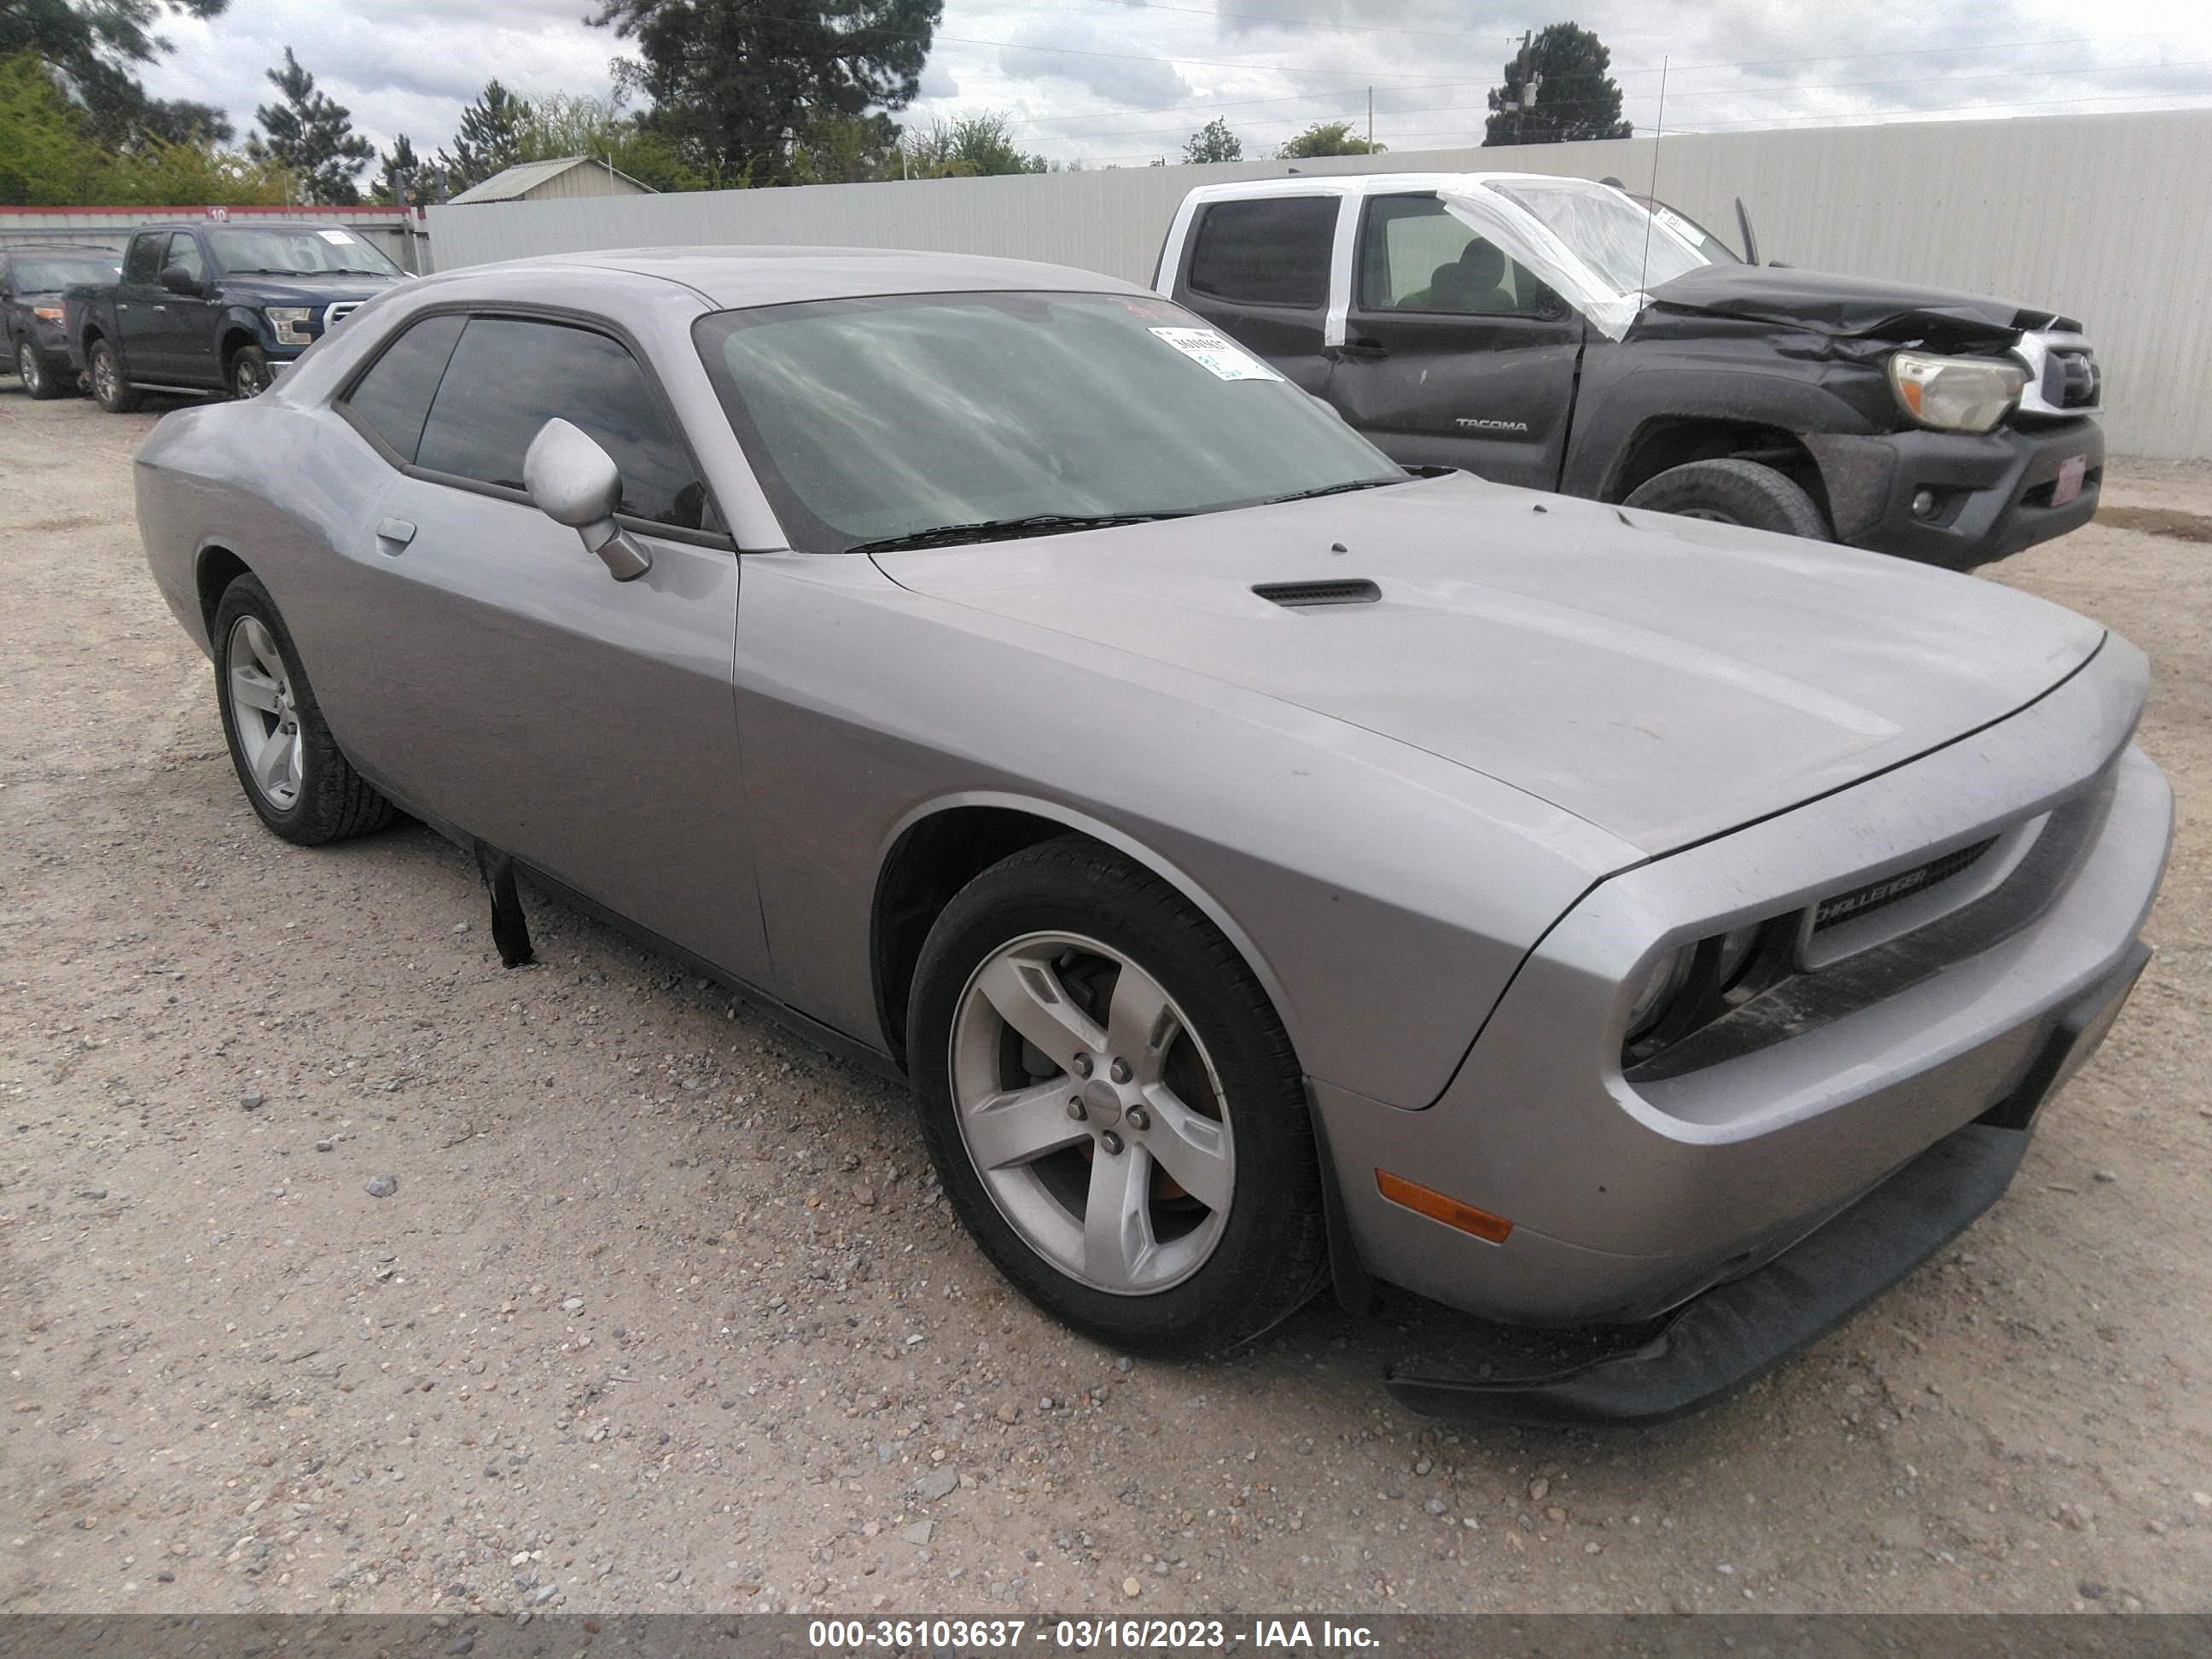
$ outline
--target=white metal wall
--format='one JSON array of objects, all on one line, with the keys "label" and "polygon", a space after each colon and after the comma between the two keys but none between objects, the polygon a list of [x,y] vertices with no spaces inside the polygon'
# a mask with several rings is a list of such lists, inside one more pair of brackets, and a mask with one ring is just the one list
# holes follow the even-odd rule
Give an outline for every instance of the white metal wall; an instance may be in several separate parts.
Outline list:
[{"label": "white metal wall", "polygon": [[[1656,192],[1734,243],[1735,197],[1750,208],[1764,257],[1802,265],[1980,292],[2081,318],[2100,349],[2106,372],[2108,438],[2116,452],[2166,458],[2212,458],[2212,331],[2204,290],[2212,252],[2212,109],[1689,135],[1663,141]],[[1176,204],[1198,182],[1282,175],[1291,164],[1267,162],[429,208],[429,222],[440,269],[548,252],[635,246],[778,244],[900,246],[1040,258],[1146,283]],[[1514,170],[1620,178],[1641,191],[1652,184],[1653,142],[1648,137],[1607,143],[1388,154],[1380,161],[1391,170]],[[1300,161],[1304,173],[1374,171],[1376,158]]]},{"label": "white metal wall", "polygon": [[[203,222],[211,219],[209,209],[196,207],[77,207],[0,208],[0,245],[63,243],[107,246],[122,252],[134,230],[143,225]],[[421,215],[397,208],[235,207],[224,210],[227,222],[246,225],[263,219],[345,226],[407,270],[421,273],[428,268]]]}]

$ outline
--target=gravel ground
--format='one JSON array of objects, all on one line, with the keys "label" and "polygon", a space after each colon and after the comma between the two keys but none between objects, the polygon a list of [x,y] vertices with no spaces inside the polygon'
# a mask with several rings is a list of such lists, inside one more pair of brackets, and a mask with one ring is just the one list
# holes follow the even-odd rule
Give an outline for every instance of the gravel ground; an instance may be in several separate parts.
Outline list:
[{"label": "gravel ground", "polygon": [[2202,1200],[2212,1109],[2207,1081],[2211,558],[2212,468],[2116,465],[2107,500],[2160,532],[2097,526],[2010,562],[1997,576],[2106,619],[2150,651],[2158,673],[2142,738],[2181,791],[2181,841],[2150,934],[2161,952],[2106,1048],[2050,1114],[2011,1194],[1938,1262],[1773,1378],[1689,1421],[1641,1432],[1457,1431],[1399,1412],[1376,1383],[1382,1364],[1475,1339],[1464,1322],[1401,1297],[1364,1322],[1315,1307],[1255,1352],[1203,1368],[1132,1364],[1057,1329],[1008,1292],[951,1219],[895,1089],[834,1063],[702,982],[540,896],[531,906],[541,967],[499,969],[476,875],[453,848],[412,826],[328,852],[291,848],[258,827],[223,755],[209,669],[168,617],[142,566],[127,461],[154,419],[30,401],[0,382],[0,550],[12,616],[0,657],[0,1607],[11,1610],[1005,1610],[2204,1609],[2212,1568],[2212,1214]]}]

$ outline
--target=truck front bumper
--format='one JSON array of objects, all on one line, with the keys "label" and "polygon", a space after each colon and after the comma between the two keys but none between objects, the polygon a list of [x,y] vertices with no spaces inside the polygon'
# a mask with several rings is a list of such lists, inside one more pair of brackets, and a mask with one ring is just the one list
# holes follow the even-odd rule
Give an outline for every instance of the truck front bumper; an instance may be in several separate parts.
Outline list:
[{"label": "truck front bumper", "polygon": [[[1958,570],[1972,569],[2077,528],[2094,516],[2099,499],[2105,450],[2102,429],[2093,417],[2033,431],[2007,427],[1979,435],[1921,430],[1865,436],[1812,435],[1805,440],[1821,472],[1838,542]],[[2069,471],[2078,475],[2078,493],[2061,502]]]}]

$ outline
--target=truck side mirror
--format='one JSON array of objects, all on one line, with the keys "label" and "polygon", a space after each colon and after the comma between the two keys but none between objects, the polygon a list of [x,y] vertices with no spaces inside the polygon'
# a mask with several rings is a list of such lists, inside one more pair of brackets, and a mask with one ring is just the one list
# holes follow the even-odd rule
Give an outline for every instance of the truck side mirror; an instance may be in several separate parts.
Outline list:
[{"label": "truck side mirror", "polygon": [[650,555],[617,524],[614,515],[621,501],[622,482],[617,466],[604,448],[577,426],[556,417],[544,423],[526,452],[524,467],[525,485],[537,507],[553,520],[576,529],[586,550],[599,557],[617,581],[629,581],[646,574],[651,568]]},{"label": "truck side mirror", "polygon": [[172,265],[161,270],[157,280],[159,286],[170,293],[183,296],[198,297],[201,291],[200,283],[182,266]]}]

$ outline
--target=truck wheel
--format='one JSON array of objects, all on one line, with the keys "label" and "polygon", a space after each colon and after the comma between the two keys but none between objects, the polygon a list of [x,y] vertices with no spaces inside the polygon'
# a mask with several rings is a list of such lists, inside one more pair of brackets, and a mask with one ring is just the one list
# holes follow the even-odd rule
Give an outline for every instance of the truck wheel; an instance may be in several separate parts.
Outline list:
[{"label": "truck wheel", "polygon": [[931,930],[917,965],[908,1030],[921,1132],[956,1212],[996,1267],[1035,1304],[1079,1331],[1123,1351],[1183,1358],[1231,1349],[1261,1334],[1311,1297],[1327,1273],[1321,1173],[1297,1059],[1266,994],[1221,933],[1156,877],[1097,845],[1071,836],[1014,853],[974,879],[951,901]]},{"label": "truck wheel", "polygon": [[271,375],[265,353],[257,345],[245,345],[235,351],[229,361],[228,374],[229,388],[233,398],[243,400],[257,396],[270,384]]},{"label": "truck wheel", "polygon": [[1759,463],[1733,458],[1692,462],[1667,470],[1648,480],[1626,498],[1626,506],[1815,539],[1832,540],[1833,536],[1820,509],[1806,491],[1780,471]]},{"label": "truck wheel", "polygon": [[129,413],[139,409],[142,394],[125,379],[120,357],[111,343],[103,339],[94,342],[89,355],[93,393],[102,409],[111,413]]},{"label": "truck wheel", "polygon": [[16,350],[16,368],[27,396],[36,400],[49,400],[64,396],[70,388],[67,378],[51,370],[30,341],[19,342]]}]

